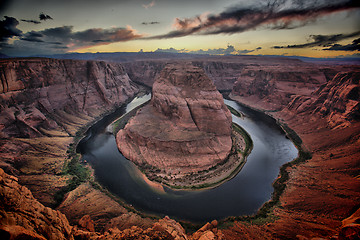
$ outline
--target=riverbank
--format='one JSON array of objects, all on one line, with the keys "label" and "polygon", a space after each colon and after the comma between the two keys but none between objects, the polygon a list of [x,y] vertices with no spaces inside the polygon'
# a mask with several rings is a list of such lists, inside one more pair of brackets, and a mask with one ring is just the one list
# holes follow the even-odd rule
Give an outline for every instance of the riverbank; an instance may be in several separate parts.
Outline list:
[{"label": "riverbank", "polygon": [[147,171],[147,169],[141,169],[150,180],[158,182],[174,190],[178,190],[182,189],[187,190],[201,190],[214,188],[230,180],[238,174],[246,163],[247,157],[250,153],[253,145],[251,138],[246,131],[237,124],[233,123],[232,128],[232,139],[233,143],[231,151],[228,157],[221,163],[206,170],[177,177],[169,179],[166,175],[161,174],[156,174],[152,171]]},{"label": "riverbank", "polygon": [[[231,96],[236,101],[266,113],[279,121],[288,133],[288,137],[295,136],[293,142],[302,146],[303,153],[299,151],[299,158],[285,165],[281,168],[279,177],[274,184],[275,191],[272,200],[264,205],[255,216],[229,218],[220,224],[228,227],[223,231],[227,239],[238,239],[239,236],[250,239],[291,239],[332,238],[337,239],[342,227],[342,220],[354,213],[358,208],[359,196],[358,190],[360,182],[357,176],[360,156],[359,142],[360,130],[360,124],[355,122],[346,128],[333,129],[328,127],[327,119],[318,114],[305,112],[300,114],[285,109],[275,112],[268,108],[261,102],[254,102],[250,99],[237,96]],[[228,220],[235,220],[231,225]]]}]

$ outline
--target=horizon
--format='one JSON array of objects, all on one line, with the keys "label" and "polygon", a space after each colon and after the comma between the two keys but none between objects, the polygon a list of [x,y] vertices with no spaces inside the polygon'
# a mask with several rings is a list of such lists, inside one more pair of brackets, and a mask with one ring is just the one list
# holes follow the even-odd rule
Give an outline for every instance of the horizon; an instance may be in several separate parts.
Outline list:
[{"label": "horizon", "polygon": [[76,53],[157,52],[224,55],[245,55],[328,58],[360,57],[360,3],[354,0],[316,1],[278,0],[266,1],[224,0],[226,1],[202,0],[177,2],[170,0],[138,0],[134,1],[124,0],[119,1],[107,0],[101,2],[80,0],[59,2],[54,0],[43,1],[39,0],[14,0],[1,2],[0,11],[2,16],[0,20],[0,52],[11,57]]}]

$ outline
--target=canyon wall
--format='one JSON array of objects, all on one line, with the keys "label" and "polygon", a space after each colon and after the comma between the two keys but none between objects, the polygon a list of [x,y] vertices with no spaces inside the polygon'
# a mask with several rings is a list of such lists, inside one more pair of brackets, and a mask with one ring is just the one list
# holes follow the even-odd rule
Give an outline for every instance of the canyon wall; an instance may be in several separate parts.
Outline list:
[{"label": "canyon wall", "polygon": [[[103,114],[107,113],[124,104],[139,91],[139,87],[129,79],[121,64],[90,61],[66,60],[32,58],[30,59],[13,59],[0,61],[1,92],[0,97],[0,166],[8,173],[16,176],[21,184],[29,188],[33,193],[36,199],[47,206],[53,206],[58,203],[55,197],[59,190],[66,188],[73,176],[64,174],[66,163],[70,161],[68,149],[73,146],[74,138],[76,142],[83,136],[76,136],[77,131],[96,120]],[[105,193],[97,192],[91,185],[86,188],[88,195],[100,201],[105,200],[121,209],[118,214],[127,213],[115,201],[105,197]],[[101,214],[105,215],[113,210],[99,208],[95,209],[84,209],[83,216],[93,210],[95,215]],[[76,218],[69,219],[72,223],[77,222],[82,216],[77,215]],[[71,208],[71,204],[66,205]]]},{"label": "canyon wall", "polygon": [[[360,236],[359,224],[347,225],[343,222],[358,209],[360,182],[358,177],[360,160],[359,81],[359,66],[350,67],[332,67],[337,73],[327,72],[325,81],[311,80],[309,84],[299,78],[296,86],[303,86],[298,92],[291,90],[287,92],[282,92],[283,78],[273,80],[273,84],[268,84],[261,87],[256,86],[257,79],[252,78],[249,85],[241,76],[235,86],[230,97],[253,108],[259,109],[276,118],[279,122],[292,128],[303,140],[297,143],[312,153],[312,158],[293,167],[288,166],[284,170],[289,179],[286,183],[286,187],[280,198],[280,207],[272,210],[272,218],[276,219],[267,224],[256,226],[249,226],[240,222],[225,232],[228,239],[235,239],[246,236],[250,239],[271,239],[275,238],[286,239],[312,239],[317,237],[324,238],[355,239]],[[322,82],[313,92],[308,87],[312,88]],[[322,70],[324,66],[320,66],[318,70]],[[290,94],[285,98],[280,98],[285,95]]]}]

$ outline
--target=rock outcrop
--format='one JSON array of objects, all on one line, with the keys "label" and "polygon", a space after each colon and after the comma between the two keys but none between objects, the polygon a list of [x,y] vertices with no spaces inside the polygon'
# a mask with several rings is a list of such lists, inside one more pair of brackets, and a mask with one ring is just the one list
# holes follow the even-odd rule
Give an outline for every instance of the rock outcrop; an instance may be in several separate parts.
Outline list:
[{"label": "rock outcrop", "polygon": [[351,122],[355,122],[360,120],[360,71],[351,71],[349,72],[340,72],[330,81],[322,86],[309,97],[299,96],[295,96],[288,107],[290,109],[300,113],[306,111],[318,112],[323,116],[327,118],[330,127],[344,127],[349,126]]},{"label": "rock outcrop", "polygon": [[205,75],[203,70],[190,64],[170,64],[166,66],[153,86],[153,95],[150,103],[138,111],[137,115],[130,120],[123,130],[119,131],[117,135],[117,145],[121,152],[129,159],[142,168],[152,168],[159,169],[161,173],[171,176],[177,176],[209,169],[223,161],[228,155],[232,147],[231,134],[231,115],[224,103],[222,96],[216,89],[211,80]]},{"label": "rock outcrop", "polygon": [[262,102],[262,104],[266,104],[265,108],[272,110],[280,110],[289,103],[294,95],[308,96],[320,86],[326,82],[326,76],[318,69],[307,65],[303,66],[299,64],[290,64],[285,66],[278,65],[268,66],[254,66],[256,67],[249,66],[244,69],[233,87],[232,94],[242,98],[243,99],[249,99],[250,102]]},{"label": "rock outcrop", "polygon": [[1,239],[69,239],[73,239],[72,232],[72,228],[64,214],[44,206],[35,199],[29,189],[18,184],[18,179],[7,174],[0,168],[0,235]]},{"label": "rock outcrop", "polygon": [[137,91],[137,87],[133,84],[120,64],[113,64],[102,62],[67,60],[43,59],[20,59],[16,60],[0,60],[0,75],[1,79],[0,90],[0,100],[1,110],[0,126],[2,137],[38,137],[52,135],[56,135],[56,131],[65,130],[69,135],[74,135],[76,130],[66,126],[68,122],[76,122],[76,117],[88,120],[114,108],[122,104]]}]

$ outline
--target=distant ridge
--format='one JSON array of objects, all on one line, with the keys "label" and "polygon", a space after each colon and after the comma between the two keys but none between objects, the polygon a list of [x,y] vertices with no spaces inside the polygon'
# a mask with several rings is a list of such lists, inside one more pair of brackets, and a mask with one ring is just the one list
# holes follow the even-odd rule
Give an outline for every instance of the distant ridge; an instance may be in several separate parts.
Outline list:
[{"label": "distant ridge", "polygon": [[[360,56],[348,57],[321,58],[298,56],[270,55],[218,55],[202,54],[184,53],[162,52],[108,52],[86,53],[79,53],[76,52],[72,53],[59,54],[47,55],[42,55],[22,56],[25,57],[39,57],[48,58],[63,59],[86,60],[99,60],[117,62],[129,62],[136,61],[140,59],[143,61],[146,60],[176,59],[196,59],[200,58],[233,57],[264,57],[273,58],[271,57],[281,58],[296,59],[301,61],[306,62],[321,64],[344,65],[356,65],[360,64]],[[12,58],[4,54],[0,53],[0,58]]]}]

